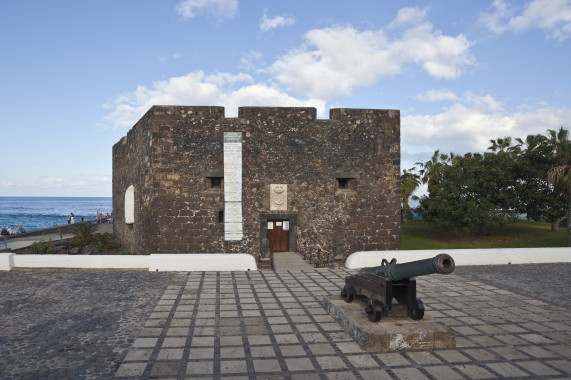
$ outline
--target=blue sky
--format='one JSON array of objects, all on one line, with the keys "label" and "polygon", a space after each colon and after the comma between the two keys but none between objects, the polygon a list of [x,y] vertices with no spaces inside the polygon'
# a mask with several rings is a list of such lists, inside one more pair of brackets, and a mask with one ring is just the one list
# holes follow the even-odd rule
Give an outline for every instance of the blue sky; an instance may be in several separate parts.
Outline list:
[{"label": "blue sky", "polygon": [[459,154],[486,150],[490,139],[507,136],[521,137],[571,125],[571,0],[421,1],[365,1],[142,0],[52,1],[1,1],[0,6],[0,117],[1,145],[0,196],[111,196],[112,147],[153,104],[225,105],[227,117],[236,116],[238,106],[316,106],[319,118],[327,118],[331,107],[401,109],[401,169],[409,168],[417,161],[427,160],[436,149]]}]

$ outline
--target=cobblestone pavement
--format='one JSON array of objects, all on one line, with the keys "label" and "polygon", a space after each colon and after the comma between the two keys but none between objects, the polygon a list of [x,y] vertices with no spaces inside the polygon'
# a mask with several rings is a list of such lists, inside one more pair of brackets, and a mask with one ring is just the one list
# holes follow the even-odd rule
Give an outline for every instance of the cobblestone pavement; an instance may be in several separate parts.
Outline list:
[{"label": "cobblestone pavement", "polygon": [[[278,271],[221,273],[207,272],[178,273],[168,287],[116,373],[116,377],[151,378],[337,379],[370,379],[393,378],[408,379],[567,378],[571,377],[571,319],[567,310],[548,304],[528,295],[519,295],[503,288],[455,275],[422,277],[417,279],[418,291],[424,302],[427,314],[451,327],[457,334],[457,348],[385,353],[368,353],[363,351],[322,308],[322,300],[324,295],[339,294],[345,276],[355,271],[319,269],[304,271]],[[551,292],[569,292],[569,275],[565,283]]]},{"label": "cobblestone pavement", "polygon": [[[17,270],[0,273],[0,378],[98,378],[103,377],[138,378],[339,379],[398,379],[571,378],[571,319],[568,308],[560,308],[569,297],[571,264],[540,266],[498,266],[458,268],[453,275],[419,277],[417,287],[429,315],[445,323],[457,333],[457,348],[384,353],[365,353],[322,308],[324,295],[338,295],[346,276],[355,271],[320,269],[297,271],[156,273],[143,271]],[[506,269],[509,289],[499,279]],[[547,302],[538,299],[540,293]]]},{"label": "cobblestone pavement", "polygon": [[566,309],[571,312],[571,263],[561,263],[557,264],[537,264],[515,265],[476,266],[456,267],[455,274],[469,279],[484,282],[502,289],[506,289],[522,295],[538,299],[555,306],[559,306]]},{"label": "cobblestone pavement", "polygon": [[173,273],[156,273],[140,271],[66,270],[13,270],[9,272],[0,272],[0,379],[14,379],[112,377],[125,357],[134,340],[173,277]]}]

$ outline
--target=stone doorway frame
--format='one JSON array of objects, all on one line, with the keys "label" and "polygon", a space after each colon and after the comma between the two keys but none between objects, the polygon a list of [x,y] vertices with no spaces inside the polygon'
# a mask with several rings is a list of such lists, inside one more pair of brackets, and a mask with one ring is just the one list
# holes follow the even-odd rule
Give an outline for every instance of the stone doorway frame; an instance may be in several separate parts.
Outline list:
[{"label": "stone doorway frame", "polygon": [[[289,252],[297,252],[297,243],[298,221],[298,217],[297,213],[260,213],[260,234],[261,238],[263,238],[267,237],[267,231],[268,233],[267,225],[269,220],[289,220],[290,227],[289,234]],[[261,244],[261,240],[260,238],[260,246]]]}]

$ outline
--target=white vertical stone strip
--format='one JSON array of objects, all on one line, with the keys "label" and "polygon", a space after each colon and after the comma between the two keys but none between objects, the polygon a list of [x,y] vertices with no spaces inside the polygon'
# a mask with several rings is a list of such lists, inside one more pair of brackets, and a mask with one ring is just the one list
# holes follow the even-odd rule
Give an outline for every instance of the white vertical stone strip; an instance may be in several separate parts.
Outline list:
[{"label": "white vertical stone strip", "polygon": [[125,223],[128,224],[134,224],[134,188],[132,184],[131,186],[129,186],[125,193],[125,202],[124,206],[125,216]]},{"label": "white vertical stone strip", "polygon": [[242,208],[242,132],[224,132],[224,197],[225,203],[224,222],[225,240],[230,241],[240,241],[243,237]]}]

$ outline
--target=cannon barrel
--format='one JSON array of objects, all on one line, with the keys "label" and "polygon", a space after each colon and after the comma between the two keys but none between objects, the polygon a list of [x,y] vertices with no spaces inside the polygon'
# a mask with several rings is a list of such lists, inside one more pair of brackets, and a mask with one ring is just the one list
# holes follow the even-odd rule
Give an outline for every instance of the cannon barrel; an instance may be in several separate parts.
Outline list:
[{"label": "cannon barrel", "polygon": [[401,280],[406,278],[431,274],[437,273],[442,274],[450,274],[455,268],[455,264],[453,258],[447,254],[439,254],[432,258],[399,264],[392,264],[375,267],[364,268],[359,271],[359,274],[370,273],[383,276],[395,281]]}]

